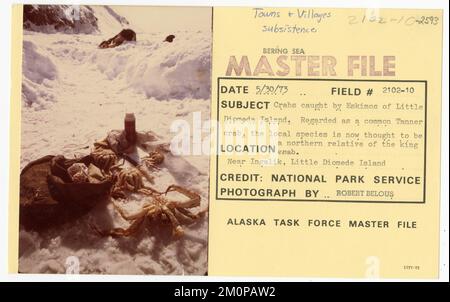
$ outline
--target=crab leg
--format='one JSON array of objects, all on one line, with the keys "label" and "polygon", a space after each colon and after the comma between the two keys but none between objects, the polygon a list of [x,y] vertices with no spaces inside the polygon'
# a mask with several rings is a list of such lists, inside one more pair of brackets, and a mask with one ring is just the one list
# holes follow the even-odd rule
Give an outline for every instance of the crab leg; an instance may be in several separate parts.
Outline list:
[{"label": "crab leg", "polygon": [[[154,177],[152,176],[139,165],[139,166],[136,167],[137,169],[141,174],[142,175],[151,183],[153,184],[154,182]],[[141,181],[142,183],[142,180]]]},{"label": "crab leg", "polygon": [[111,196],[116,199],[126,199],[126,195],[123,191],[121,187],[115,187],[113,191]]},{"label": "crab leg", "polygon": [[120,163],[118,163],[114,165],[110,168],[110,171],[116,170],[118,168],[124,165],[125,163],[125,159],[122,159],[124,160]]},{"label": "crab leg", "polygon": [[92,226],[97,233],[101,236],[123,237],[129,236],[135,234],[139,229],[142,224],[145,220],[145,215],[137,219],[127,228],[126,229],[122,228],[115,228],[107,231],[105,230],[101,230],[96,226]]},{"label": "crab leg", "polygon": [[183,208],[174,208],[174,214],[182,219],[186,220],[190,222],[194,221],[195,220],[199,217],[197,214],[194,214]]},{"label": "crab leg", "polygon": [[95,149],[100,148],[109,148],[109,145],[106,138],[101,141],[98,141],[94,143],[94,147]]},{"label": "crab leg", "polygon": [[[134,186],[127,181],[125,179],[124,183],[124,187],[129,191],[133,192],[135,188],[134,187]],[[138,187],[138,184],[137,185]]]},{"label": "crab leg", "polygon": [[151,188],[152,187],[143,186],[142,188],[137,191],[140,193],[142,193],[148,195],[158,194],[159,195],[163,194],[163,192],[160,192],[155,189]]},{"label": "crab leg", "polygon": [[99,229],[96,225],[91,225],[91,229],[92,228],[101,236],[106,236],[121,237],[128,236],[132,235],[137,232],[142,223],[144,222],[147,214],[154,212],[155,206],[151,204],[147,204],[143,206],[141,210],[137,213],[133,214],[127,214],[124,209],[121,208],[117,203],[113,201],[113,204],[115,208],[124,219],[128,221],[133,221],[129,227],[125,229],[123,228],[116,228],[107,231]]},{"label": "crab leg", "polygon": [[175,191],[180,193],[188,197],[189,199],[190,200],[182,201],[170,201],[168,204],[169,207],[186,208],[190,208],[195,207],[200,205],[200,199],[201,201],[200,195],[194,192],[180,186],[176,185],[172,185],[167,188],[166,193],[167,194],[168,192]]},{"label": "crab leg", "polygon": [[162,212],[167,215],[173,227],[173,233],[172,231],[173,236],[178,237],[182,236],[184,233],[184,231],[180,224],[175,216],[168,207],[164,206],[162,208]]},{"label": "crab leg", "polygon": [[124,219],[129,221],[131,220],[135,220],[145,216],[149,210],[150,210],[155,207],[154,206],[150,204],[144,205],[140,211],[136,213],[132,214],[126,213],[127,212],[116,203],[118,202],[112,201],[114,207]]}]

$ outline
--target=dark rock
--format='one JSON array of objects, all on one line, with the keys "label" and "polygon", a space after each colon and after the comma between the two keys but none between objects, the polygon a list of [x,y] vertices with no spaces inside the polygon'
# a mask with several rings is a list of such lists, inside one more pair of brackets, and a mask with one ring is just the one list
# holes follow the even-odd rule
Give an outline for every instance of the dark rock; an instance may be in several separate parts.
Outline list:
[{"label": "dark rock", "polygon": [[169,42],[169,43],[173,42],[173,41],[175,37],[175,35],[169,35],[165,38],[164,42]]},{"label": "dark rock", "polygon": [[136,41],[136,34],[133,30],[129,29],[124,29],[118,34],[112,38],[109,39],[100,43],[99,48],[111,48],[116,47],[122,44],[123,42],[128,41]]}]

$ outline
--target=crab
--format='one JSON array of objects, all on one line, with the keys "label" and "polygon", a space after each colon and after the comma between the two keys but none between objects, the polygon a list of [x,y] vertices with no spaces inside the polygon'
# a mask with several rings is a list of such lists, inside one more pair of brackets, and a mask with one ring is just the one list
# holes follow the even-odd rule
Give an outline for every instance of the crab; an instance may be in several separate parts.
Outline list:
[{"label": "crab", "polygon": [[142,158],[141,159],[141,163],[143,163],[146,167],[150,169],[154,169],[164,161],[164,155],[160,152],[156,150],[151,152],[150,151],[149,155]]},{"label": "crab", "polygon": [[[151,195],[151,201],[144,204],[138,212],[133,214],[126,213],[124,209],[119,206],[117,202],[113,201],[114,207],[125,220],[130,221],[130,226],[127,228],[115,228],[111,230],[101,230],[93,225],[94,230],[101,236],[124,237],[135,234],[146,219],[147,218],[154,221],[170,222],[172,229],[172,236],[178,238],[184,236],[184,230],[180,222],[191,223],[198,219],[203,212],[196,214],[190,212],[189,209],[200,205],[201,196],[192,191],[177,185],[170,185],[164,193],[155,193]],[[189,198],[187,201],[171,201],[165,196],[172,191],[178,192]]]},{"label": "crab", "polygon": [[81,183],[88,182],[88,177],[89,179],[88,173],[88,169],[85,164],[81,163],[73,163],[67,170],[68,173],[74,183]]},{"label": "crab", "polygon": [[94,162],[96,166],[105,171],[109,171],[116,163],[118,159],[116,154],[115,153],[115,152],[110,149],[98,148],[96,148],[91,154]]},{"label": "crab", "polygon": [[154,193],[160,193],[153,189],[144,185],[143,178],[142,180],[143,172],[139,168],[133,167],[131,168],[125,168],[120,170],[114,174],[115,179],[115,183],[113,187],[111,196],[114,198],[126,198],[126,192],[135,192],[142,193],[147,195],[151,195]]}]

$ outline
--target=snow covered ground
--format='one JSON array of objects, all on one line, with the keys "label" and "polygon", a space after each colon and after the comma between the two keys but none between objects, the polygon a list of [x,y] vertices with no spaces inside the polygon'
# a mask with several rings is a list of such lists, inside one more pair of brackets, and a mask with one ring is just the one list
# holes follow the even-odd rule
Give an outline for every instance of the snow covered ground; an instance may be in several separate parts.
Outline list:
[{"label": "snow covered ground", "polygon": [[[127,43],[113,49],[98,49],[98,44],[117,32],[104,32],[89,35],[59,34],[49,34],[25,31],[24,35],[23,64],[21,146],[21,168],[31,161],[48,154],[61,154],[70,157],[87,154],[95,141],[104,138],[110,129],[122,129],[125,112],[135,112],[138,131],[153,130],[165,141],[169,141],[175,134],[170,132],[170,124],[177,119],[184,119],[192,125],[193,112],[201,112],[202,120],[209,120],[210,92],[210,59],[211,33],[207,31],[186,31],[172,32],[176,37],[173,43],[162,43],[167,33],[155,32],[145,34],[137,32],[137,43]],[[109,202],[97,206],[91,213],[75,222],[39,233],[24,230],[20,231],[19,271],[23,273],[65,273],[68,257],[74,256],[79,259],[80,273],[105,274],[205,274],[207,270],[207,231],[208,215],[203,216],[198,222],[185,228],[186,233],[183,238],[175,241],[165,229],[145,230],[134,237],[114,239],[97,237],[87,225],[94,220],[102,229],[117,226],[127,227],[128,223],[122,219]],[[207,209],[208,203],[209,169],[209,156],[190,155],[181,157],[168,156],[160,171],[155,172],[155,187],[162,190],[171,184],[180,184],[197,192],[202,196],[200,210]],[[136,195],[123,206],[131,212],[138,210],[144,198]]]}]

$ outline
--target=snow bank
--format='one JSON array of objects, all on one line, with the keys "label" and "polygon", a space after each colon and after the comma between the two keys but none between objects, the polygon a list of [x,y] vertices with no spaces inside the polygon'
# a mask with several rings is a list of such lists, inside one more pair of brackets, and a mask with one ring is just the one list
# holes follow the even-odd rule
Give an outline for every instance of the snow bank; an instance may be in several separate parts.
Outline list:
[{"label": "snow bank", "polygon": [[23,73],[22,88],[22,99],[26,106],[44,107],[47,102],[55,100],[52,90],[53,85],[52,81],[57,79],[58,74],[56,66],[50,58],[46,55],[31,41],[23,41],[23,62],[22,69]]},{"label": "snow bank", "polygon": [[147,97],[159,100],[176,99],[209,99],[211,86],[210,82],[211,70],[211,38],[209,32],[175,32],[176,39],[171,43],[163,42],[168,33],[137,34],[137,42],[131,42],[125,43],[115,48],[99,49],[98,45],[102,39],[97,36],[76,37],[69,41],[60,40],[59,36],[54,36],[52,41],[47,41],[51,46],[50,54],[62,64],[76,64],[85,69],[81,72],[86,75],[95,73],[95,80],[99,80],[105,77],[119,87],[141,93]]},{"label": "snow bank", "polygon": [[[58,79],[58,68],[71,70],[77,64],[77,74],[88,77],[93,81],[106,79],[112,82],[115,87],[136,92],[157,100],[180,99],[210,99],[211,79],[211,43],[210,32],[174,32],[176,37],[172,43],[163,42],[167,33],[138,34],[137,42],[129,42],[115,48],[105,49],[99,49],[98,45],[103,38],[96,35],[69,35],[60,34],[48,35],[26,31],[24,36],[23,63],[23,101],[29,106],[33,105],[42,107],[49,102],[56,101],[51,91],[58,88],[54,81]],[[40,39],[40,48],[35,44]]]},{"label": "snow bank", "polygon": [[30,41],[23,41],[23,74],[30,80],[37,83],[41,84],[45,79],[54,80],[57,76],[57,72],[55,64],[50,60],[50,58],[38,52],[37,46]]},{"label": "snow bank", "polygon": [[97,68],[111,80],[116,79],[124,80],[127,85],[136,91],[143,93],[149,98],[154,98],[159,100],[170,99],[184,99],[188,98],[201,99],[210,99],[211,58],[210,39],[209,33],[195,32],[180,32],[175,34],[176,38],[173,43],[161,42],[166,37],[162,33],[147,37],[138,34],[137,43],[129,43],[114,49],[107,49],[91,57],[90,63],[96,64]]}]

